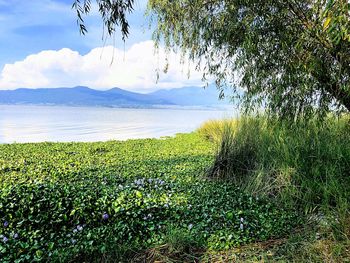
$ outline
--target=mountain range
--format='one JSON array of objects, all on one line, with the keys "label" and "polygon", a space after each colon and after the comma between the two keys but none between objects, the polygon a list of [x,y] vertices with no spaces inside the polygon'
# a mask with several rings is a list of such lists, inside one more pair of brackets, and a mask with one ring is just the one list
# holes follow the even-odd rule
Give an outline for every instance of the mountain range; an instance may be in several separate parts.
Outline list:
[{"label": "mountain range", "polygon": [[146,94],[128,91],[118,88],[113,88],[105,91],[97,90],[82,86],[78,86],[71,88],[54,88],[32,89],[21,88],[14,90],[0,90],[0,104],[58,105],[79,106],[93,106],[116,107],[163,107],[190,106],[204,106],[208,107],[223,106],[230,103],[218,100],[218,92],[215,87],[211,86],[205,89],[200,87],[188,87],[166,90],[164,89]]}]

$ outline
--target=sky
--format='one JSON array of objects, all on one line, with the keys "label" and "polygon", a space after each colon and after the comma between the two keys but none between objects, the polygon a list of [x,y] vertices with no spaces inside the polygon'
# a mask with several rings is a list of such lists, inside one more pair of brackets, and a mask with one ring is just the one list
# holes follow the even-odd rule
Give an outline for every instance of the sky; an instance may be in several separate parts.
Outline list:
[{"label": "sky", "polygon": [[[185,86],[204,86],[201,80],[202,74],[195,70],[195,66],[188,63],[181,64],[179,55],[172,53],[168,55],[170,68],[166,74],[162,71],[165,65],[166,55],[162,46],[156,55],[151,38],[152,31],[148,27],[148,21],[144,16],[147,0],[136,0],[134,12],[127,17],[130,24],[130,34],[125,43],[121,40],[120,35],[116,34],[115,39],[102,40],[103,30],[101,19],[95,7],[86,19],[88,32],[85,36],[81,36],[76,21],[76,14],[72,7],[73,0],[0,0],[0,90],[23,88],[41,88],[72,87],[80,85],[102,90],[116,87],[144,93],[164,88],[179,88]],[[160,75],[157,81],[157,71]]]}]

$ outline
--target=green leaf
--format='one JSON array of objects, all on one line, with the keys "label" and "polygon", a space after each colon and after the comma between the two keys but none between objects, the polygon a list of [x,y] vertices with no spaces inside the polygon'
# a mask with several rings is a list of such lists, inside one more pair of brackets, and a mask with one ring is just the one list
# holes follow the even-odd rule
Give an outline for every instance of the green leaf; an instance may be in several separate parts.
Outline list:
[{"label": "green leaf", "polygon": [[143,196],[141,192],[140,191],[136,191],[136,194],[137,198],[142,198]]},{"label": "green leaf", "polygon": [[36,256],[39,258],[41,258],[43,254],[43,251],[39,250],[36,251]]},{"label": "green leaf", "polygon": [[332,20],[332,18],[331,17],[327,17],[323,25],[324,30],[326,30],[329,26],[329,25]]}]

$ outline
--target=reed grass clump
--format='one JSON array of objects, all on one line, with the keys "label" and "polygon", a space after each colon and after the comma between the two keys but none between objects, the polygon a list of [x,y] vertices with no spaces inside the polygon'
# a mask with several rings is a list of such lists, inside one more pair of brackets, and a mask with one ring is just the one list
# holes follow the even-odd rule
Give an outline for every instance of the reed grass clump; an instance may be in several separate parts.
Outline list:
[{"label": "reed grass clump", "polygon": [[[244,132],[247,128],[248,121],[244,120],[225,120],[217,127],[220,131],[220,135],[215,135],[214,140],[217,144],[217,152],[214,163],[210,169],[209,176],[215,178],[228,178],[232,179],[238,183],[241,183],[245,181],[245,177],[255,168],[257,163],[256,156],[257,151],[256,146],[258,142],[256,135],[252,136],[253,134]],[[212,123],[212,130],[215,134],[215,123]],[[255,125],[258,130],[260,125]]]},{"label": "reed grass clump", "polygon": [[[214,138],[217,145],[217,153],[212,166],[209,171],[209,177],[230,179],[236,182],[252,194],[283,197],[287,200],[301,204],[307,211],[319,206],[334,207],[350,200],[350,178],[349,174],[350,168],[350,124],[348,116],[338,117],[330,116],[321,123],[315,120],[292,123],[285,121],[279,121],[262,117],[243,117],[238,120],[211,121],[205,124],[199,129],[199,133],[206,134],[206,138]],[[222,137],[217,137],[219,132]]]},{"label": "reed grass clump", "polygon": [[203,123],[199,129],[198,130],[199,133],[207,139],[214,142],[217,142],[222,140],[223,133],[224,133],[229,130],[232,131],[236,128],[237,120],[233,119],[225,118],[227,119],[219,120],[215,119],[207,121],[208,122]]}]

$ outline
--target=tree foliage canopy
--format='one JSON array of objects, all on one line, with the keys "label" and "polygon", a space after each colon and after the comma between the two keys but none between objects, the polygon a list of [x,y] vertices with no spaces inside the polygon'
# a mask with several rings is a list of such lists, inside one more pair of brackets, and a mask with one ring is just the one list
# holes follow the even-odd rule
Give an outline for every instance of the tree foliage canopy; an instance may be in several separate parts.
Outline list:
[{"label": "tree foliage canopy", "polygon": [[[214,77],[219,88],[231,87],[235,98],[239,97],[243,109],[250,110],[265,107],[269,113],[290,118],[309,116],[315,113],[324,114],[332,110],[350,110],[350,5],[348,0],[188,0],[149,0],[149,10],[157,25],[153,36],[157,43],[163,41],[168,49],[180,50],[182,54],[197,62],[204,71],[204,77]],[[121,23],[123,32],[125,32],[123,11],[132,9],[133,1],[108,1],[96,0],[100,5],[100,11],[107,27]],[[239,87],[244,90],[243,94],[235,87]]]}]

